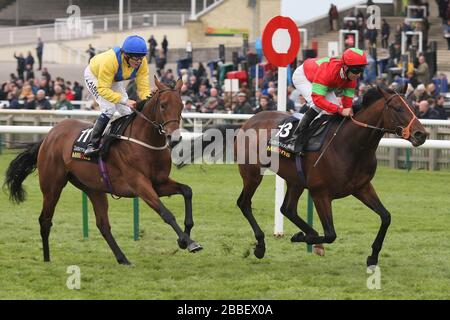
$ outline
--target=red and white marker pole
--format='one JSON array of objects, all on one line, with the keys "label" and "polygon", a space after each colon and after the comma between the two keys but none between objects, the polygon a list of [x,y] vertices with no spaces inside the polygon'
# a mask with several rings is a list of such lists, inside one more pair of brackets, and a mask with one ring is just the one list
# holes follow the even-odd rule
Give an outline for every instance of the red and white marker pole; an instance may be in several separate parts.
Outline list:
[{"label": "red and white marker pole", "polygon": [[[296,58],[300,45],[300,37],[297,25],[290,17],[276,16],[267,23],[263,32],[262,40],[263,44],[263,52],[269,62],[274,65],[278,66],[278,111],[286,111],[287,89],[287,66]],[[283,216],[280,210],[283,202],[285,185],[284,180],[277,175],[276,180],[275,205],[275,217],[274,236],[283,236]]]}]

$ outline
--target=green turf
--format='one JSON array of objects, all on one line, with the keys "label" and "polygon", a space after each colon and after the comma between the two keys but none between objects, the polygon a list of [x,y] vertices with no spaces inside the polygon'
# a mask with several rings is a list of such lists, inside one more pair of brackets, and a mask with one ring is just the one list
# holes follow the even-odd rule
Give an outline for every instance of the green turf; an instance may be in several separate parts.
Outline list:
[{"label": "green turf", "polygon": [[[204,246],[204,251],[193,254],[177,248],[175,232],[141,201],[141,241],[133,241],[132,199],[110,200],[110,218],[113,234],[134,267],[119,266],[106,243],[96,228],[91,206],[89,216],[90,239],[84,240],[82,236],[81,192],[68,184],[56,209],[50,241],[52,263],[43,263],[42,248],[37,220],[41,209],[41,195],[36,174],[30,175],[25,183],[29,199],[19,206],[9,203],[5,194],[0,195],[1,210],[0,221],[0,299],[287,299],[450,299],[450,237],[449,233],[450,219],[450,172],[400,171],[380,167],[374,180],[374,184],[384,204],[392,214],[392,223],[380,256],[381,290],[369,290],[366,286],[367,277],[365,261],[380,223],[378,216],[351,197],[334,202],[334,220],[338,237],[334,244],[326,245],[326,256],[320,257],[307,253],[304,244],[290,243],[290,235],[298,230],[285,219],[285,238],[273,238],[274,176],[266,177],[254,198],[253,204],[256,217],[266,235],[267,254],[261,261],[255,258],[252,250],[254,239],[249,225],[235,205],[236,199],[240,192],[241,182],[236,165],[196,165],[173,171],[173,178],[190,185],[194,193],[193,203],[195,224],[192,237]],[[81,290],[70,290],[66,287],[67,269],[72,264],[81,268]],[[184,214],[184,203],[179,195],[163,201],[182,225]],[[0,156],[0,170],[3,174],[15,154],[8,153]],[[306,201],[304,196],[298,210],[305,217]],[[314,225],[319,226],[317,216]]]}]

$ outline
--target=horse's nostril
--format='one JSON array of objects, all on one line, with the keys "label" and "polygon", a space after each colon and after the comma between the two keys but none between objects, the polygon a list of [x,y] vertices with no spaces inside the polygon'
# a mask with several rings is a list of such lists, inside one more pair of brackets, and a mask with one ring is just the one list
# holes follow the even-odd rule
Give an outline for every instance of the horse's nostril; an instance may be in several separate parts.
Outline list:
[{"label": "horse's nostril", "polygon": [[428,134],[420,131],[417,131],[413,133],[414,138],[418,140],[425,140],[427,135]]}]

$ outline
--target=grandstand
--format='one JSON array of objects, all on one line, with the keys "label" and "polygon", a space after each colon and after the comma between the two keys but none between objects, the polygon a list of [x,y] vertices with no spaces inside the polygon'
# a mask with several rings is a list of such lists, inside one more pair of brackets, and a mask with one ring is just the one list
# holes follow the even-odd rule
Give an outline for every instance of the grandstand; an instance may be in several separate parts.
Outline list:
[{"label": "grandstand", "polygon": [[[98,0],[94,1],[86,0],[22,0],[18,1],[8,0],[0,0],[0,25],[16,25],[16,13],[18,4],[18,25],[29,25],[53,23],[55,19],[67,16],[66,9],[70,4],[79,6],[82,10],[81,15],[85,17],[97,15],[118,14],[118,1],[104,0]],[[150,1],[144,0],[124,0],[124,12],[168,11],[171,12],[190,12],[191,6],[190,1],[168,0],[154,0]],[[42,8],[45,8],[45,14],[42,13]]]},{"label": "grandstand", "polygon": [[[437,60],[438,72],[444,72],[450,74],[450,55],[447,49],[447,44],[443,36],[442,27],[442,20],[438,16],[438,9],[435,1],[428,1],[430,10],[430,13],[428,19],[430,26],[428,33],[428,42],[435,42],[437,46]],[[328,53],[328,43],[334,41],[338,41],[339,37],[339,31],[329,31],[326,27],[328,26],[328,16],[300,26],[308,29],[314,40],[317,41],[318,47],[318,56],[326,56]],[[394,16],[392,5],[382,5],[382,17],[387,21],[391,28],[390,42],[394,42],[395,27],[405,21],[405,16]],[[386,49],[382,49],[380,31],[378,31],[377,44],[377,56],[381,57],[389,55]],[[343,19],[347,14],[355,9],[353,7],[339,12],[340,15],[341,25],[343,25]],[[323,26],[318,28],[317,29],[318,24]],[[311,35],[308,39],[312,39]]]}]

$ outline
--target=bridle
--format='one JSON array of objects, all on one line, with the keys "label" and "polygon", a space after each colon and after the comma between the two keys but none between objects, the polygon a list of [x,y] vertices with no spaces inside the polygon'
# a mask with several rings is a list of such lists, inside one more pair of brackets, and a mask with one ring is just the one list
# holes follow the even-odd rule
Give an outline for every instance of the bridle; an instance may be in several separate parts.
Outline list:
[{"label": "bridle", "polygon": [[[180,123],[180,119],[173,119],[166,121],[162,123],[159,123],[150,119],[137,109],[134,109],[134,112],[148,122],[157,129],[160,135],[165,135],[165,129],[164,129],[166,125],[172,122]],[[166,141],[165,145],[159,147],[150,145],[141,141],[128,136],[116,135],[115,137],[119,139],[132,142],[152,150],[165,150],[170,144]],[[160,108],[160,94],[170,91],[178,91],[177,89],[173,89],[167,88],[169,89],[161,89],[163,90],[158,89],[157,94],[158,94],[155,109]],[[152,93],[148,99],[150,99],[153,97]]]},{"label": "bridle", "polygon": [[390,129],[382,128],[370,125],[359,121],[351,117],[352,122],[357,125],[364,127],[381,131],[383,133],[392,133],[402,138],[407,140],[411,135],[411,128],[412,124],[417,118],[415,114],[412,110],[408,105],[403,96],[396,92],[396,93],[389,97],[384,103],[385,108],[384,108],[383,112],[393,106],[389,106],[389,103],[396,97],[400,98],[403,104],[412,115],[412,118],[407,126],[405,127],[398,126],[396,129]]},{"label": "bridle", "polygon": [[[134,113],[135,112],[142,118],[148,122],[152,125],[157,129],[159,134],[161,135],[165,134],[165,126],[173,122],[180,123],[180,119],[171,119],[162,123],[159,123],[150,119],[137,109],[134,109]],[[157,99],[155,109],[158,109],[160,106],[160,95],[163,93],[171,91],[179,91],[176,89],[166,88],[168,89],[158,89],[157,94]],[[151,95],[150,98],[151,100]]]}]

